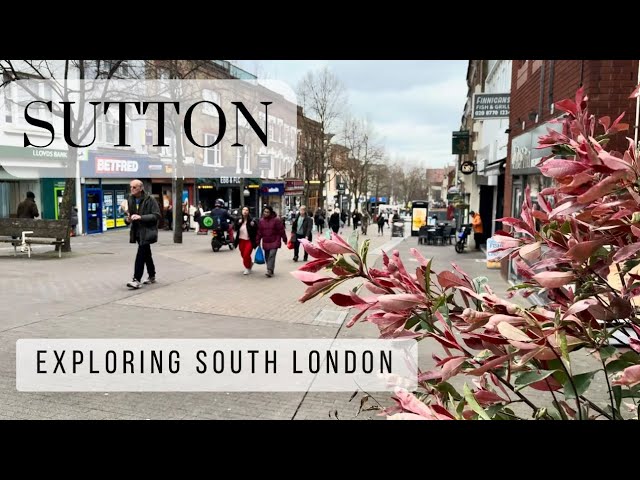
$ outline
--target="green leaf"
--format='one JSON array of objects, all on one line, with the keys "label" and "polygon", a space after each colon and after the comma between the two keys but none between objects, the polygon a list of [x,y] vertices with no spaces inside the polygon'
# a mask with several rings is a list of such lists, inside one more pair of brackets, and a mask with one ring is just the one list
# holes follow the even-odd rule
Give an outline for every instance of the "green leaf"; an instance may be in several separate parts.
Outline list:
[{"label": "green leaf", "polygon": [[600,347],[599,354],[600,356],[603,361],[615,354],[617,351],[616,347],[610,346]]},{"label": "green leaf", "polygon": [[623,370],[629,366],[632,365],[631,363],[621,359],[617,359],[608,363],[606,366],[606,371],[607,375],[610,375],[619,372]]},{"label": "green leaf", "polygon": [[482,362],[488,358],[489,358],[495,354],[489,349],[485,349],[475,355],[474,360],[478,361],[482,361]]},{"label": "green leaf", "polygon": [[[611,415],[614,419],[619,420],[624,420],[624,419],[618,411],[613,411],[610,405],[607,405],[605,409],[605,411]],[[585,416],[583,416],[583,418],[588,418]]]},{"label": "green leaf", "polygon": [[[503,408],[503,405],[499,404],[495,404],[490,406],[487,408],[487,413],[489,417],[493,419],[495,417],[501,413]],[[508,419],[510,418],[506,415],[502,415],[501,414],[500,419]]]},{"label": "green leaf", "polygon": [[361,258],[364,265],[366,266],[366,260],[368,253],[370,243],[370,239],[366,239],[362,244],[360,247],[359,254]]},{"label": "green leaf", "polygon": [[432,333],[435,331],[432,325],[427,321],[423,319],[420,322],[420,327],[428,332]]},{"label": "green leaf", "polygon": [[569,222],[570,221],[565,221],[560,227],[560,229],[559,229],[562,234],[567,235],[571,233],[571,226]]},{"label": "green leaf", "polygon": [[570,368],[570,360],[567,343],[566,334],[564,330],[559,330],[558,333],[559,338],[560,342],[559,341],[562,356],[566,361],[569,366],[569,370]]},{"label": "green leaf", "polygon": [[616,407],[619,411],[622,398],[622,387],[619,385],[615,385],[617,386],[612,387],[612,389],[616,404]]},{"label": "green leaf", "polygon": [[479,405],[472,392],[466,383],[465,383],[463,387],[464,397],[466,401],[473,411],[477,413],[482,419],[487,420],[491,420],[491,419],[485,410]]},{"label": "green leaf", "polygon": [[552,410],[545,412],[548,414],[555,420],[568,420],[565,413],[565,415],[564,417],[563,417],[557,413],[559,411],[562,413],[564,413],[560,408],[558,411]]},{"label": "green leaf", "polygon": [[553,374],[556,370],[543,370],[538,372],[532,371],[524,372],[518,375],[514,383],[516,392],[522,389],[531,384],[544,379]]},{"label": "green leaf", "polygon": [[[597,371],[594,371],[585,373],[572,376],[573,384],[568,380],[563,386],[564,390],[565,399],[574,399],[578,396],[583,395],[588,388],[593,378]],[[573,385],[575,383],[575,392],[574,390]]]},{"label": "green leaf", "polygon": [[555,400],[553,400],[552,403],[558,413],[557,413],[553,411],[549,412],[554,418],[559,415],[562,418],[557,418],[558,420],[562,419],[563,420],[568,420],[568,417],[566,413],[560,404]]},{"label": "green leaf", "polygon": [[359,248],[358,247],[358,230],[356,229],[357,230],[353,230],[349,237],[348,241],[349,245],[353,248],[354,251],[358,252]]},{"label": "green leaf", "polygon": [[640,363],[640,355],[637,353],[633,351],[628,351],[621,355],[620,359],[628,362],[632,364],[636,364]]},{"label": "green leaf", "polygon": [[442,315],[445,320],[445,321],[450,328],[452,328],[452,323],[449,317],[449,311],[448,306],[445,304],[439,308],[438,309],[438,310]]},{"label": "green leaf", "polygon": [[462,419],[464,418],[462,414],[464,410],[464,405],[465,407],[466,401],[464,400],[460,400],[458,403],[456,410],[456,416],[458,419]]},{"label": "green leaf", "polygon": [[[334,261],[334,266],[338,266],[345,269],[346,270],[351,273],[356,273],[360,270],[355,266],[347,260],[344,256],[340,255],[339,254],[338,259],[335,263]],[[358,257],[353,257],[356,258]]]},{"label": "green leaf", "polygon": [[447,382],[441,382],[434,387],[438,390],[443,393],[448,393],[451,398],[456,401],[459,401],[463,398],[451,384]]},{"label": "green leaf", "polygon": [[431,283],[430,277],[431,273],[431,264],[432,260],[430,259],[429,258],[425,267],[424,278],[425,276],[425,290],[427,293],[427,295],[429,295]]},{"label": "green leaf", "polygon": [[419,314],[417,315],[413,315],[415,316],[409,318],[405,324],[405,329],[410,329],[417,325],[421,320],[421,316]]},{"label": "green leaf", "polygon": [[481,276],[473,279],[473,285],[477,293],[482,293],[483,291],[483,286],[488,283],[489,279],[485,276]]}]

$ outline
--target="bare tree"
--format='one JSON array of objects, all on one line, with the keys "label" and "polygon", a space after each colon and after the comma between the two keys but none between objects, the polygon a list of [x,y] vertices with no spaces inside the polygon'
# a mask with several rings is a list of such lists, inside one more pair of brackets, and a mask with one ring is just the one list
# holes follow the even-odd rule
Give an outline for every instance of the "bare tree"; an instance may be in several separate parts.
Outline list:
[{"label": "bare tree", "polygon": [[332,168],[330,158],[331,147],[330,142],[337,129],[343,106],[346,102],[346,96],[345,89],[341,81],[326,67],[318,72],[308,72],[298,86],[298,99],[303,109],[305,115],[317,123],[302,122],[301,129],[303,138],[308,142],[309,148],[307,152],[303,152],[299,162],[301,169],[305,173],[307,182],[312,179],[319,181],[319,192],[323,192],[328,171]]},{"label": "bare tree", "polygon": [[[51,80],[58,97],[66,101],[74,94],[78,95],[81,100],[87,98],[91,92],[85,91],[85,85],[82,80],[92,79],[93,80],[102,79],[109,80],[123,77],[118,72],[124,60],[67,60],[61,61],[39,60],[0,60],[0,72],[2,76],[0,87],[5,87],[12,82],[18,80]],[[85,123],[85,108],[70,109],[70,136],[77,145],[82,145],[87,136],[93,131],[95,137],[95,117],[93,122]],[[75,176],[67,175],[60,211],[60,219],[71,219],[72,207],[75,202],[74,195],[75,189],[80,187],[76,182]],[[78,163],[78,149],[68,144],[67,165],[71,168]],[[68,231],[61,251],[71,252],[70,230]],[[63,111],[57,103],[52,103],[52,114],[58,117],[64,117]],[[69,84],[68,80],[79,80],[79,91],[75,90]],[[105,98],[107,93],[106,89],[101,92],[101,99]],[[39,98],[37,92],[28,91],[35,98]]]},{"label": "bare tree", "polygon": [[355,119],[350,117],[345,120],[342,135],[342,141],[349,152],[346,158],[342,158],[334,163],[334,167],[339,174],[344,178],[346,184],[354,199],[354,209],[357,205],[358,199],[362,193],[366,193],[367,176],[370,165],[380,161],[383,157],[384,152],[383,147],[374,141],[375,135],[371,126],[368,122]]},{"label": "bare tree", "polygon": [[[173,243],[182,243],[183,234],[182,229],[182,197],[184,186],[184,178],[181,173],[183,171],[185,156],[185,145],[181,119],[170,109],[171,114],[165,116],[165,127],[171,134],[175,149],[171,148],[175,168],[172,180],[173,200]],[[202,78],[219,78],[212,74],[211,60],[150,60],[145,62],[145,71],[147,79],[184,80]],[[169,82],[169,98],[184,98],[189,92],[177,92],[181,87],[180,82]]]}]

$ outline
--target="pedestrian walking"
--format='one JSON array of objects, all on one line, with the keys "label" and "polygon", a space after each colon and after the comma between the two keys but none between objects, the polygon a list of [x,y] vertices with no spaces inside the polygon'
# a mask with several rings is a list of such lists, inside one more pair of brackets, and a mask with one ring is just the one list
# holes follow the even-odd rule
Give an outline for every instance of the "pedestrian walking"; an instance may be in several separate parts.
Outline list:
[{"label": "pedestrian walking", "polygon": [[340,227],[340,213],[339,209],[336,209],[332,214],[330,217],[329,222],[329,226],[334,233],[338,234]]},{"label": "pedestrian walking", "polygon": [[235,247],[239,249],[243,262],[245,268],[242,274],[247,275],[251,273],[253,264],[252,257],[253,250],[257,247],[257,243],[256,239],[258,230],[258,222],[249,214],[249,208],[245,206],[242,210],[241,217],[236,220],[234,226],[236,234],[234,240]]},{"label": "pedestrian walking", "polygon": [[[312,240],[313,222],[306,212],[306,206],[303,205],[299,208],[299,212],[294,219],[292,223],[292,228],[291,235],[294,242],[294,254],[293,261],[297,262],[299,257],[300,239],[306,238],[310,241]],[[308,259],[308,254],[305,249],[303,261],[304,259],[305,263]]]},{"label": "pedestrian walking", "polygon": [[146,266],[148,277],[144,284],[156,283],[156,271],[151,252],[151,244],[156,243],[158,239],[158,222],[160,218],[160,208],[155,199],[144,191],[143,183],[138,179],[130,181],[130,189],[131,193],[128,200],[127,214],[125,218],[125,223],[131,225],[130,234],[130,243],[138,243],[138,249],[135,261],[133,279],[126,285],[133,289],[139,289],[142,285],[141,280]]},{"label": "pedestrian walking", "polygon": [[281,247],[281,242],[287,244],[287,239],[284,226],[282,221],[271,206],[268,205],[263,208],[263,215],[258,225],[258,230],[256,240],[257,245],[262,245],[264,252],[267,268],[266,276],[271,278],[274,274],[275,262],[278,249]]}]

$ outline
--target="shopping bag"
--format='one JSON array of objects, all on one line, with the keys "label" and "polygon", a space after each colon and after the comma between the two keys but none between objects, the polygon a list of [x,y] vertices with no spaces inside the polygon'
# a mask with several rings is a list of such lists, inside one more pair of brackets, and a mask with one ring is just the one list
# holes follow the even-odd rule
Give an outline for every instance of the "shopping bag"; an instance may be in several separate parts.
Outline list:
[{"label": "shopping bag", "polygon": [[287,248],[291,250],[292,249],[294,249],[295,245],[295,240],[293,236],[293,234],[289,239],[287,244]]},{"label": "shopping bag", "polygon": [[329,229],[328,228],[325,232],[325,238],[329,240],[331,240],[331,230]]},{"label": "shopping bag", "polygon": [[254,261],[256,264],[260,264],[260,265],[265,263],[264,253],[261,247],[262,246],[258,246],[256,250]]}]

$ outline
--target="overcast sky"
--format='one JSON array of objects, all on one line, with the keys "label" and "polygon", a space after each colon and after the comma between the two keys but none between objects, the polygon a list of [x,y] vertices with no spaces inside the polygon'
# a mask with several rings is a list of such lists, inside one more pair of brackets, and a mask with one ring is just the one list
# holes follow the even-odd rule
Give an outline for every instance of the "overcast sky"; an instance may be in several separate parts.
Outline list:
[{"label": "overcast sky", "polygon": [[355,117],[370,120],[379,138],[383,140],[387,153],[392,160],[403,158],[414,165],[433,168],[442,167],[452,162],[451,145],[452,132],[459,129],[467,92],[466,80],[467,60],[424,60],[416,61],[350,60],[330,61],[308,60],[249,60],[232,62],[263,79],[279,80],[287,83],[295,91],[297,84],[308,71],[318,70],[327,65],[346,87],[350,110]]}]

